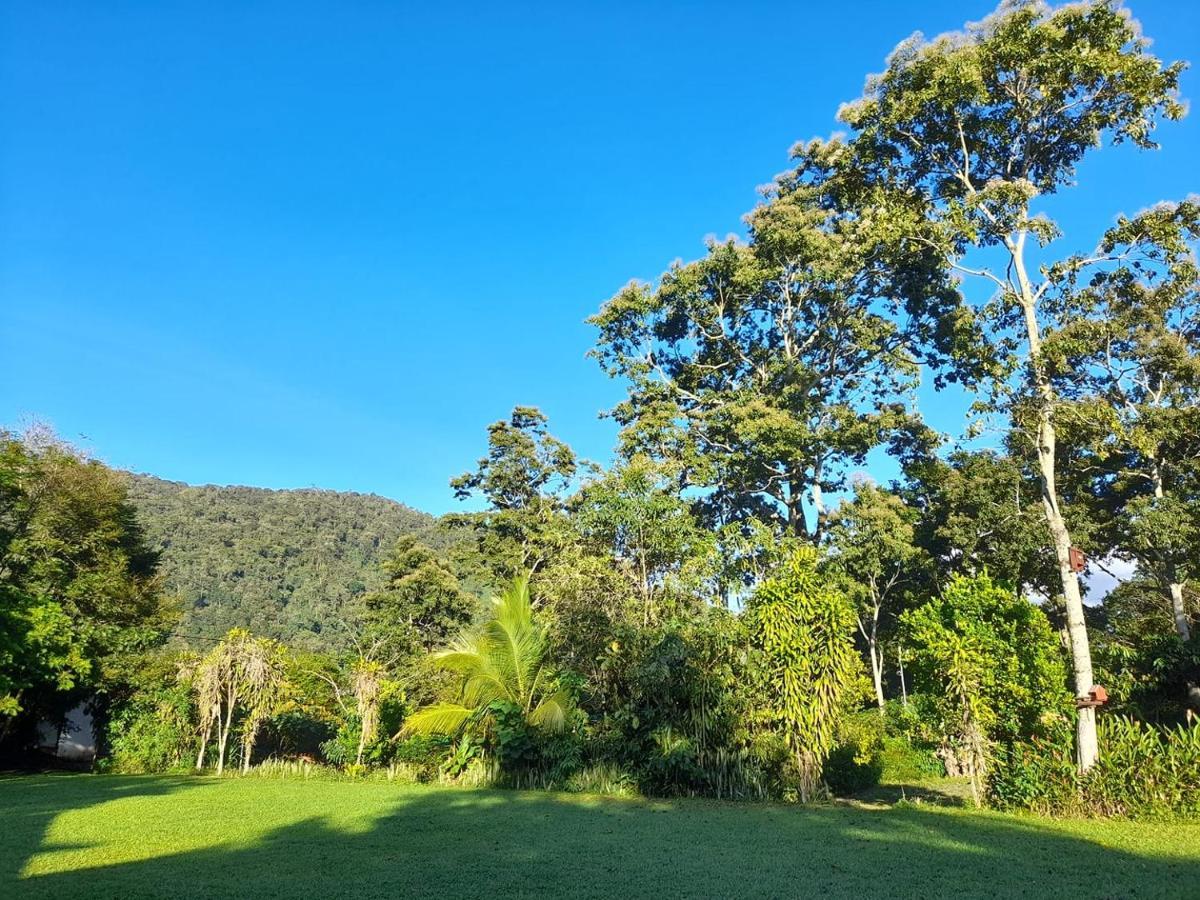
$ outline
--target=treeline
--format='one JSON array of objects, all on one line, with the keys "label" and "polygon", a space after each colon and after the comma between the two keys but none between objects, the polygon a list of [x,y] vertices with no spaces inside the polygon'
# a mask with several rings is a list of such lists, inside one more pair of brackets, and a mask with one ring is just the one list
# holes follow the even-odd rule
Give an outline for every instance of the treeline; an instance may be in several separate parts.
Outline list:
[{"label": "treeline", "polygon": [[[629,391],[611,415],[622,426],[614,464],[605,470],[581,462],[536,408],[520,406],[488,429],[486,455],[451,483],[458,496],[481,499],[485,511],[448,517],[449,549],[403,537],[384,562],[382,583],[341,607],[348,644],[303,650],[237,630],[213,646],[160,653],[158,669],[110,716],[108,766],[127,769],[206,768],[284,758],[406,777],[589,790],[808,800],[867,787],[884,775],[909,783],[938,773],[964,777],[977,801],[1049,811],[1136,815],[1200,812],[1200,639],[1196,635],[1196,561],[1200,556],[1200,273],[1196,261],[1200,206],[1187,199],[1119,218],[1087,251],[1071,246],[1045,213],[1045,198],[1075,185],[1080,161],[1105,142],[1151,149],[1157,124],[1182,116],[1178,65],[1156,59],[1128,14],[1105,2],[1046,8],[1018,2],[956,36],[904,42],[842,115],[846,136],[804,143],[749,218],[747,239],[713,242],[704,258],[618,292],[591,320],[599,332],[594,358]],[[925,380],[974,392],[973,417],[951,441],[915,414],[914,391]],[[1087,606],[1083,576],[1121,562],[1136,575]],[[885,452],[901,474],[888,485],[853,476]],[[969,440],[983,424],[999,434],[989,450]]]}]

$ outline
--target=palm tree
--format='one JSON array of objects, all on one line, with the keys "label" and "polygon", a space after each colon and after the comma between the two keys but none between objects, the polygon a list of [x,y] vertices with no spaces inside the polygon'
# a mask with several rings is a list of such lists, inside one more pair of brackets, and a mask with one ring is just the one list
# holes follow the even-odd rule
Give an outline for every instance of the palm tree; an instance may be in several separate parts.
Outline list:
[{"label": "palm tree", "polygon": [[433,655],[432,662],[437,667],[462,676],[457,702],[445,701],[426,706],[409,717],[402,731],[404,735],[457,734],[467,728],[484,725],[502,705],[518,709],[528,726],[555,733],[564,729],[571,703],[565,691],[551,691],[548,659],[549,638],[547,629],[534,621],[527,578],[518,577],[493,602],[493,617],[476,629],[465,630],[444,649]]}]

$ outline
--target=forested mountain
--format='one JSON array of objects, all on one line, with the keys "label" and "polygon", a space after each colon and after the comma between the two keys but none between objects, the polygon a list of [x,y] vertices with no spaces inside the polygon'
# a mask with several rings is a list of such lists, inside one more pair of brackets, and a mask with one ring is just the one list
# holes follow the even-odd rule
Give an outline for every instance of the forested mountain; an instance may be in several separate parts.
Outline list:
[{"label": "forested mountain", "polygon": [[161,550],[160,568],[169,591],[182,597],[185,612],[176,631],[189,641],[207,643],[236,625],[308,649],[325,649],[346,643],[346,634],[337,626],[349,601],[384,584],[380,562],[401,536],[420,531],[429,543],[441,544],[433,517],[381,496],[313,489],[277,490],[236,486],[193,486],[142,475],[131,475],[129,494],[151,547]]}]

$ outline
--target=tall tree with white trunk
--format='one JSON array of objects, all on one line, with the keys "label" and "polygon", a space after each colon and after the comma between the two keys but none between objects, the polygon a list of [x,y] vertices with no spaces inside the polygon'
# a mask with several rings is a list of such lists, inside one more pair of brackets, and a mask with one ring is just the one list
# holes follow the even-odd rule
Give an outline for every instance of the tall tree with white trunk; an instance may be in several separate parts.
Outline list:
[{"label": "tall tree with white trunk", "polygon": [[[1105,142],[1155,148],[1152,134],[1160,118],[1179,119],[1185,111],[1176,91],[1182,63],[1166,64],[1151,54],[1135,20],[1112,2],[1080,3],[1053,9],[1037,1],[1006,4],[986,20],[927,42],[919,34],[901,44],[888,59],[886,71],[869,79],[863,98],[843,107],[839,115],[852,131],[846,142],[864,206],[862,216],[893,225],[896,241],[930,247],[960,276],[975,319],[987,327],[986,357],[995,362],[980,385],[988,410],[1011,414],[1020,407],[1030,416],[1015,427],[1027,427],[1040,475],[1042,503],[1058,565],[1077,695],[1085,695],[1093,684],[1092,664],[1079,579],[1072,564],[1070,519],[1059,492],[1059,396],[1045,357],[1044,338],[1059,325],[1051,295],[1080,270],[1107,261],[1107,256],[1065,255],[1055,260],[1049,246],[1062,235],[1040,208],[1042,199],[1074,184],[1078,163]],[[1076,737],[1079,765],[1086,770],[1099,756],[1094,709],[1080,709]],[[836,141],[811,150],[813,178],[827,177],[821,163],[842,144]],[[959,349],[978,360],[979,345]],[[967,281],[981,281],[984,291],[970,291]]]}]

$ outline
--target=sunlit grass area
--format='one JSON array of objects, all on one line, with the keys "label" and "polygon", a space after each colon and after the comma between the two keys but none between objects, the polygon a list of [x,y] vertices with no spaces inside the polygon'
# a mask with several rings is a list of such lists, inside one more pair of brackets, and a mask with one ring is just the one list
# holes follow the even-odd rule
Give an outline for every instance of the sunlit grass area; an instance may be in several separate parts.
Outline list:
[{"label": "sunlit grass area", "polygon": [[1200,883],[1200,825],[1044,820],[933,806],[811,808],[698,801],[619,800],[530,792],[474,791],[377,783],[101,776],[42,776],[1,779],[0,896],[71,898],[318,896],[322,897],[715,896],[926,897],[1002,896],[1101,897],[1195,897]]}]

